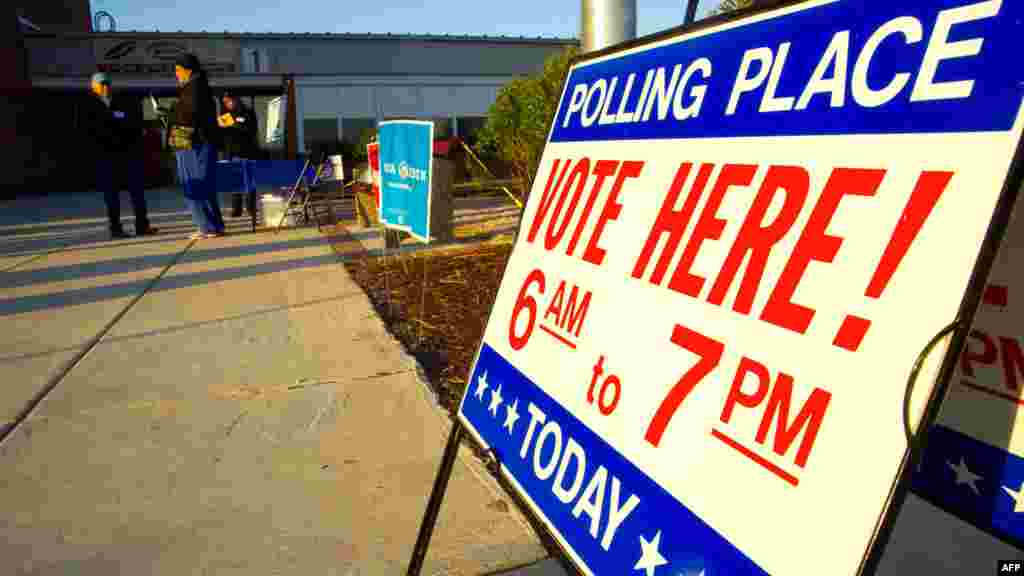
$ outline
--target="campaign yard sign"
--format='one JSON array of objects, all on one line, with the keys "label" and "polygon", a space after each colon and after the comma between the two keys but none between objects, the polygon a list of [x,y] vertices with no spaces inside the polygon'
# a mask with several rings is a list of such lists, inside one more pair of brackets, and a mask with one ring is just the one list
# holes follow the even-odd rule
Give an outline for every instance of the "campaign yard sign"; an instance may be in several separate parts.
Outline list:
[{"label": "campaign yard sign", "polygon": [[429,242],[433,129],[433,123],[429,121],[396,120],[381,122],[378,129],[381,185],[379,211],[380,220],[386,227],[406,231],[421,242]]},{"label": "campaign yard sign", "polygon": [[[810,1],[702,27],[577,61],[570,70],[523,218],[459,411],[461,423],[498,458],[503,472],[584,573],[646,576],[764,574],[850,575],[859,572],[883,518],[907,448],[902,409],[907,380],[918,354],[959,312],[987,232],[1021,138],[1024,70],[1015,62],[1024,28],[1024,3],[1006,0]],[[933,390],[941,362],[929,361],[917,378],[919,395]]]},{"label": "campaign yard sign", "polygon": [[367,144],[368,167],[370,175],[371,190],[371,194],[378,211],[378,219],[380,216],[380,167],[379,144],[375,142]]},{"label": "campaign yard sign", "polygon": [[913,489],[924,498],[972,524],[1020,547],[1024,544],[1024,416],[1018,408],[1024,403],[1024,244],[1024,221],[1019,206],[991,270],[981,306],[976,315],[949,392],[934,427],[930,430],[927,449],[920,468],[913,476]]}]

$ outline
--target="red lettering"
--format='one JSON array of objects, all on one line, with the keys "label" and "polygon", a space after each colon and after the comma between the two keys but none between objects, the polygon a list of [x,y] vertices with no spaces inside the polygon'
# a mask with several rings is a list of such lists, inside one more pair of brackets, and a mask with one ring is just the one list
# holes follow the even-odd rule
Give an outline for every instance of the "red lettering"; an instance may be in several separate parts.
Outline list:
[{"label": "red lettering", "polygon": [[[558,202],[549,221],[544,243],[545,249],[550,250],[556,246],[564,234],[574,214],[589,175],[590,162],[588,158],[582,158],[574,167],[569,176],[568,180],[560,191]],[[569,206],[563,215],[562,210],[573,183],[578,181]],[[560,226],[555,231],[556,223],[561,220]]]},{"label": "red lettering", "polygon": [[692,167],[692,162],[681,163],[641,253],[636,262],[632,272],[632,277],[641,279],[662,235],[669,234],[666,244],[662,251],[650,280],[652,284],[659,285],[672,259],[712,172],[715,164],[702,164],[683,206],[679,211],[673,209]]},{"label": "red lettering", "polygon": [[867,296],[878,298],[899,266],[911,245],[952,178],[953,172],[937,172],[927,171],[921,173],[909,200],[903,211],[895,229],[865,292]]},{"label": "red lettering", "polygon": [[997,360],[997,349],[993,340],[986,334],[977,330],[973,330],[969,333],[969,337],[982,343],[983,349],[981,353],[972,351],[969,343],[965,344],[965,348],[961,356],[961,369],[964,374],[971,378],[975,378],[974,368],[971,362],[978,362],[988,365],[993,365]]},{"label": "red lettering", "polygon": [[787,426],[790,401],[792,394],[793,378],[788,374],[780,373],[773,389],[755,439],[759,443],[763,445],[772,423],[772,417],[777,414],[777,428],[773,443],[773,451],[780,456],[785,454],[801,431],[806,427],[806,431],[795,458],[795,462],[799,467],[804,467],[817,435],[831,397],[830,393],[816,387],[792,423]]},{"label": "red lettering", "polygon": [[[721,414],[720,419],[723,423],[728,423],[736,403],[748,408],[754,408],[762,402],[767,394],[770,382],[770,376],[766,367],[762,364],[745,356],[741,359]],[[758,378],[758,388],[754,394],[743,393],[743,384],[748,373],[753,374]]]},{"label": "red lettering", "polygon": [[578,291],[578,286],[573,286],[568,299],[565,310],[560,323],[560,327],[568,333],[574,333],[578,339],[588,309],[592,294],[590,291],[587,291],[580,302],[578,307],[576,307]]},{"label": "red lettering", "polygon": [[555,194],[561,186],[563,180],[566,172],[569,167],[570,163],[567,159],[555,183],[555,175],[561,160],[555,158],[547,182],[536,212],[535,212],[529,233],[527,237],[527,242],[533,242],[546,215],[549,210]]},{"label": "red lettering", "polygon": [[[737,271],[749,252],[750,258],[733,307],[734,311],[744,314],[749,314],[771,251],[774,245],[781,240],[793,225],[805,201],[809,188],[809,174],[804,168],[793,166],[771,166],[768,171],[733,245],[709,294],[708,301],[716,305],[721,305],[735,277]],[[767,226],[762,226],[762,221],[776,195],[781,190],[785,195],[784,204],[775,220]]]},{"label": "red lettering", "polygon": [[814,309],[792,302],[792,297],[811,261],[832,262],[844,239],[826,233],[827,228],[844,195],[874,196],[886,173],[885,169],[859,169],[835,168],[832,173],[788,261],[761,314],[759,319],[803,335],[816,312]]},{"label": "red lettering", "polygon": [[555,323],[557,326],[561,314],[561,310],[564,298],[566,283],[564,279],[559,285],[554,296],[553,296],[548,308],[545,312],[543,320],[547,322],[549,315],[554,315]]},{"label": "red lettering", "polygon": [[606,251],[598,246],[601,236],[608,221],[617,219],[621,211],[622,205],[616,201],[626,178],[636,178],[640,174],[645,162],[641,161],[623,161],[613,186],[603,208],[583,255],[584,260],[598,266],[603,262]]},{"label": "red lettering", "polygon": [[567,257],[573,255],[583,230],[590,216],[598,195],[603,187],[606,178],[614,174],[619,166],[619,162],[611,160],[600,160],[596,164],[592,173],[596,178],[589,197],[569,243],[566,253]]},{"label": "red lettering", "polygon": [[715,215],[728,189],[734,186],[746,186],[750,184],[757,169],[757,165],[727,164],[722,169],[690,237],[681,259],[674,272],[668,286],[672,290],[695,297],[699,294],[705,279],[690,272],[701,246],[705,240],[716,240],[720,237],[726,222]]},{"label": "red lettering", "polygon": [[1000,337],[1005,381],[1007,388],[1014,391],[1018,390],[1017,377],[1018,371],[1024,378],[1024,355],[1019,344],[1016,339],[1005,337]]},{"label": "red lettering", "polygon": [[678,324],[673,327],[671,341],[678,346],[698,356],[698,362],[685,372],[664,398],[648,425],[644,438],[653,446],[657,447],[671,419],[691,392],[719,363],[724,351],[724,344]]}]

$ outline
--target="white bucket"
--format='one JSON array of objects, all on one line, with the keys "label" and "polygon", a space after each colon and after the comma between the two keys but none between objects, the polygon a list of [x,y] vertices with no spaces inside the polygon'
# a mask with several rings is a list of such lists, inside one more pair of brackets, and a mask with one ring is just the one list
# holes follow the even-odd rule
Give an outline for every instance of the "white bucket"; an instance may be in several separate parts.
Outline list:
[{"label": "white bucket", "polygon": [[332,155],[328,157],[328,165],[322,180],[327,181],[344,181],[344,173],[342,159],[342,155]]},{"label": "white bucket", "polygon": [[[277,227],[281,222],[281,218],[285,211],[286,199],[276,196],[268,194],[264,194],[261,198],[261,212],[263,216],[263,222],[265,227]],[[294,215],[289,215],[284,223],[289,226],[295,224],[295,219]]]}]

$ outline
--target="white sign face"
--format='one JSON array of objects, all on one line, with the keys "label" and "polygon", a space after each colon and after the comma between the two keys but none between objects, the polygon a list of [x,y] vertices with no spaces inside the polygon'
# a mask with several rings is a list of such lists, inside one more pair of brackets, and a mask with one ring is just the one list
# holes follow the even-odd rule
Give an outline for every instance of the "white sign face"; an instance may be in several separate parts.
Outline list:
[{"label": "white sign face", "polygon": [[976,314],[968,340],[938,419],[929,433],[927,450],[920,469],[913,476],[913,490],[933,503],[980,528],[1021,546],[1024,542],[1024,414],[1019,408],[1024,402],[1024,220],[1018,207],[991,270],[981,306]]},{"label": "white sign face", "polygon": [[286,128],[287,108],[287,97],[283,95],[275,98],[268,102],[266,128],[266,142],[270,144],[283,143]]},{"label": "white sign face", "polygon": [[[956,317],[1021,135],[1024,70],[1010,60],[1024,31],[1022,2],[892,0],[885,2],[806,2],[580,62],[570,72],[460,412],[460,419],[477,439],[495,452],[503,471],[586,574],[714,574],[847,575],[857,573],[883,515],[907,447],[902,410],[908,375],[922,347]],[[932,361],[917,378],[920,395],[933,387],[939,364]]]}]

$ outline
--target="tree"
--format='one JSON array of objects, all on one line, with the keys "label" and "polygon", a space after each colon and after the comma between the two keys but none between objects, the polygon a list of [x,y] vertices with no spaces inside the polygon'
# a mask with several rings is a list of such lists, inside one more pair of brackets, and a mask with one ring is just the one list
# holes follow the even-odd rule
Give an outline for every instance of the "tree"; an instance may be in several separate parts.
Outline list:
[{"label": "tree", "polygon": [[722,0],[716,8],[712,10],[711,15],[722,14],[750,7],[754,4],[754,0]]},{"label": "tree", "polygon": [[538,168],[542,151],[558,106],[558,102],[571,60],[577,52],[574,46],[548,58],[540,72],[531,76],[514,80],[502,87],[489,110],[486,122],[478,135],[477,153],[487,156],[495,156],[510,165],[514,177],[523,179],[525,190],[529,191]]}]

